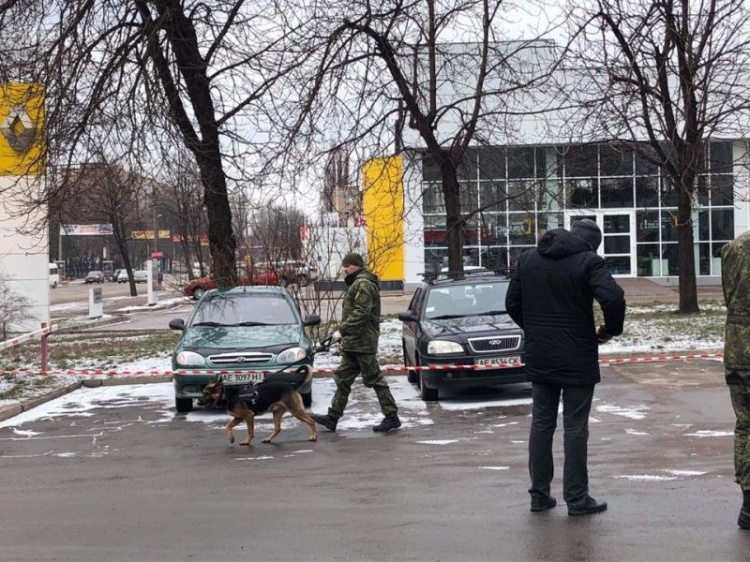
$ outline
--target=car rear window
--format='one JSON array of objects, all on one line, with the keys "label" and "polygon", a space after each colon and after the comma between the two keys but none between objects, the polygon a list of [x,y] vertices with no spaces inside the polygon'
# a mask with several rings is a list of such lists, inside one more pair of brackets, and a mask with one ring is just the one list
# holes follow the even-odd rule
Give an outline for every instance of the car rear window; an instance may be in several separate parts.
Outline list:
[{"label": "car rear window", "polygon": [[470,284],[435,286],[429,292],[425,308],[425,319],[437,319],[444,317],[476,316],[494,314],[505,314],[505,298],[508,287],[508,281],[489,281]]},{"label": "car rear window", "polygon": [[233,325],[247,323],[272,324],[297,324],[298,321],[289,302],[282,297],[235,294],[217,294],[201,301],[198,305],[191,323],[193,325],[200,323],[212,323]]}]

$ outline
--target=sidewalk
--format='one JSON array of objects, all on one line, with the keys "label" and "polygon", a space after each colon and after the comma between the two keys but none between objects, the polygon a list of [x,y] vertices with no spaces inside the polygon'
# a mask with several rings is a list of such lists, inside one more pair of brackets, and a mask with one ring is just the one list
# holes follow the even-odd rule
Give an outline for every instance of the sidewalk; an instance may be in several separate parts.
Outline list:
[{"label": "sidewalk", "polygon": [[[626,301],[630,304],[635,303],[644,304],[657,302],[668,303],[679,303],[679,292],[678,287],[670,287],[659,284],[645,278],[619,278],[615,280],[622,287],[625,292]],[[698,286],[698,300],[716,300],[723,301],[723,294],[721,285]]]}]

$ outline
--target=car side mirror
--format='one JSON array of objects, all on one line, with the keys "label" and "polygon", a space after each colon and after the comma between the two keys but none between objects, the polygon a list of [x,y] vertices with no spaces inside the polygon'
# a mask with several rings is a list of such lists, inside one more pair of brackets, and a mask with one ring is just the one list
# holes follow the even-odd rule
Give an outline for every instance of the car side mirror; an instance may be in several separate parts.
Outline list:
[{"label": "car side mirror", "polygon": [[321,322],[321,318],[317,315],[312,314],[306,317],[302,324],[305,326],[315,326],[320,324]]},{"label": "car side mirror", "polygon": [[418,317],[414,314],[412,310],[407,310],[409,311],[399,313],[398,317],[400,321],[405,322],[414,322],[418,321]]},{"label": "car side mirror", "polygon": [[169,321],[169,329],[184,331],[185,327],[185,323],[183,319],[181,318],[176,318]]}]

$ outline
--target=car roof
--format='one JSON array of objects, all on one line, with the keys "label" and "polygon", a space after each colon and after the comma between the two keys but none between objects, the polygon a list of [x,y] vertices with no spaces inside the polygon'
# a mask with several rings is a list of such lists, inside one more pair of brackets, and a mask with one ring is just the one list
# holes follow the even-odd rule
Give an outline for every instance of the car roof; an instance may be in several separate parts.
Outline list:
[{"label": "car roof", "polygon": [[238,286],[226,289],[213,289],[209,292],[214,292],[224,294],[236,295],[275,296],[281,296],[291,298],[288,291],[285,288],[277,286]]},{"label": "car roof", "polygon": [[460,273],[458,277],[452,278],[445,276],[448,272],[443,271],[437,276],[434,274],[424,274],[425,279],[423,285],[436,287],[440,286],[459,285],[471,285],[483,282],[493,281],[498,282],[510,282],[510,277],[507,270],[472,269]]}]

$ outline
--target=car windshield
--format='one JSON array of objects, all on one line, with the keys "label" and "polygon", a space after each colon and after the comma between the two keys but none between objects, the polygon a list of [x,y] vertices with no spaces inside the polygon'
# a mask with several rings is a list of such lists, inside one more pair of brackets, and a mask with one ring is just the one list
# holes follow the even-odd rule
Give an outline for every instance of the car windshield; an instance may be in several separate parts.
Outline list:
[{"label": "car windshield", "polygon": [[505,314],[505,298],[508,287],[508,281],[486,281],[469,284],[462,284],[439,286],[433,287],[428,294],[425,312],[425,319],[443,319],[473,316]]},{"label": "car windshield", "polygon": [[201,301],[198,306],[192,319],[191,326],[245,326],[268,325],[297,324],[298,320],[289,302],[281,296],[269,295],[223,294],[219,293]]}]

